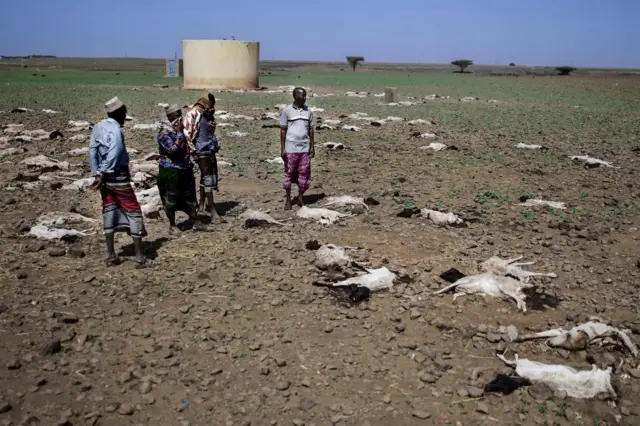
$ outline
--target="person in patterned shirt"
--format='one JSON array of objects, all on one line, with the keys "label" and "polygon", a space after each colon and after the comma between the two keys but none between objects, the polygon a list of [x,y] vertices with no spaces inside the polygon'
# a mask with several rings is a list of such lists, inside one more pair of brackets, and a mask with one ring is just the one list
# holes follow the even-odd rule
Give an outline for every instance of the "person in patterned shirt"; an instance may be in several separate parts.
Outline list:
[{"label": "person in patterned shirt", "polygon": [[157,178],[157,184],[165,213],[169,221],[169,234],[176,234],[180,232],[176,225],[175,216],[177,211],[182,211],[187,214],[192,221],[195,230],[204,230],[208,228],[197,218],[196,209],[196,202],[195,179],[193,169],[193,164],[190,157],[191,151],[183,132],[182,110],[176,105],[171,105],[165,110],[168,121],[161,126],[157,138],[159,150],[159,172]]},{"label": "person in patterned shirt", "polygon": [[[215,96],[209,92],[208,97],[200,97],[184,119],[184,133],[187,140],[194,148],[193,158],[198,164],[200,171],[200,199],[198,213],[209,215],[212,223],[217,224],[223,222],[215,207],[213,191],[218,191],[218,175],[216,154],[220,148],[215,132],[216,125],[214,116],[215,108]],[[205,210],[205,201],[206,199],[207,210]]]}]

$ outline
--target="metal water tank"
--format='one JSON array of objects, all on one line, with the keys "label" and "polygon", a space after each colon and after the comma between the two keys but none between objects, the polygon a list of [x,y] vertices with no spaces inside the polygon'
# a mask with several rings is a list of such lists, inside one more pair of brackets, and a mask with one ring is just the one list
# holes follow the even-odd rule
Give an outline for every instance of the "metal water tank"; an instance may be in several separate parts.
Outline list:
[{"label": "metal water tank", "polygon": [[259,87],[259,42],[235,40],[183,40],[183,66],[184,88],[189,89],[253,89]]}]

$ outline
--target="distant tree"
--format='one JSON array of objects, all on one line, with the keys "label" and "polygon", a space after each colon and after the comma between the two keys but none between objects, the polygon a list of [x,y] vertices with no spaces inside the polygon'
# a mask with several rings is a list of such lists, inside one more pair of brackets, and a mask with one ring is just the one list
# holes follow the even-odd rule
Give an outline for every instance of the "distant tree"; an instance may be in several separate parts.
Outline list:
[{"label": "distant tree", "polygon": [[365,61],[365,58],[361,56],[347,56],[346,59],[352,68],[355,73],[356,69],[356,68],[359,63]]},{"label": "distant tree", "polygon": [[571,72],[576,71],[577,68],[569,66],[558,66],[560,67],[556,67],[556,69],[560,74],[561,75],[570,75]]},{"label": "distant tree", "polygon": [[516,66],[516,64],[512,62],[508,65],[512,67]]},{"label": "distant tree", "polygon": [[472,60],[464,59],[460,59],[458,60],[452,61],[451,64],[452,65],[460,67],[460,73],[464,73],[465,69],[470,66],[474,64]]}]

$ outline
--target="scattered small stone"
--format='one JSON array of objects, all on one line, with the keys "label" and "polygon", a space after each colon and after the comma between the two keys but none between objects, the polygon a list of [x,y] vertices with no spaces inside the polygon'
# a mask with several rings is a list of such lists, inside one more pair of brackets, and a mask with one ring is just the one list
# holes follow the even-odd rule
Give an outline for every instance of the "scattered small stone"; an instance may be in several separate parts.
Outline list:
[{"label": "scattered small stone", "polygon": [[415,410],[412,412],[412,416],[421,419],[429,419],[431,416],[431,414],[425,412],[420,410]]},{"label": "scattered small stone", "polygon": [[70,256],[74,258],[84,258],[86,255],[85,251],[80,247],[78,246],[73,246],[68,249],[68,250],[67,254]]},{"label": "scattered small stone", "polygon": [[61,322],[70,324],[73,323],[77,323],[79,319],[78,320],[78,316],[72,313],[66,313],[61,315],[60,320]]},{"label": "scattered small stone", "polygon": [[311,399],[306,397],[302,397],[300,400],[299,407],[304,411],[308,411],[314,408],[316,405],[315,401],[311,400]]},{"label": "scattered small stone", "polygon": [[90,283],[97,278],[96,277],[95,275],[88,275],[84,277],[83,282],[86,283]]},{"label": "scattered small stone", "polygon": [[0,400],[0,414],[2,414],[10,411],[12,408],[11,404],[9,402],[2,400]]},{"label": "scattered small stone", "polygon": [[147,395],[143,395],[142,399],[145,405],[153,405],[156,401],[154,396],[149,394],[145,394]]},{"label": "scattered small stone", "polygon": [[145,381],[140,384],[139,390],[141,394],[148,394],[150,391],[151,393],[152,386],[150,382],[149,381]]},{"label": "scattered small stone", "polygon": [[489,414],[489,410],[487,404],[483,402],[480,402],[477,404],[476,411],[482,414]]},{"label": "scattered small stone", "polygon": [[119,404],[120,403],[111,403],[113,404],[108,404],[104,409],[104,411],[108,413],[112,413],[118,410]]},{"label": "scattered small stone", "polygon": [[269,367],[265,366],[262,367],[260,372],[261,374],[266,376],[270,374],[270,370]]},{"label": "scattered small stone", "polygon": [[252,351],[257,351],[261,349],[261,344],[257,342],[255,342],[249,346],[249,349]]},{"label": "scattered small stone", "polygon": [[411,320],[414,320],[419,318],[423,315],[422,314],[417,308],[412,308],[410,311],[410,316]]},{"label": "scattered small stone", "polygon": [[179,309],[181,313],[186,314],[190,311],[192,307],[191,305],[186,305],[188,306],[184,306]]},{"label": "scattered small stone", "polygon": [[281,391],[285,391],[289,389],[290,385],[291,384],[287,381],[281,381],[276,384],[276,389]]},{"label": "scattered small stone", "polygon": [[48,362],[41,368],[46,371],[54,371],[56,368],[56,364],[53,362]]},{"label": "scattered small stone", "polygon": [[340,414],[335,414],[337,415],[332,416],[331,420],[332,424],[336,424],[340,423],[343,418],[344,417]]},{"label": "scattered small stone", "polygon": [[392,403],[391,402],[391,395],[388,393],[384,395],[382,399],[383,403],[388,404]]},{"label": "scattered small stone", "polygon": [[328,334],[333,332],[334,330],[334,329],[331,325],[327,325],[324,329],[324,332]]},{"label": "scattered small stone", "polygon": [[553,397],[554,393],[552,389],[549,386],[542,382],[538,382],[528,387],[528,392],[531,397],[535,400],[541,401],[545,401]]},{"label": "scattered small stone", "polygon": [[481,388],[474,387],[470,387],[467,389],[468,395],[471,398],[479,398],[483,396],[484,394],[484,390]]},{"label": "scattered small stone", "polygon": [[43,356],[47,356],[55,354],[61,351],[62,348],[60,339],[55,339],[50,341],[43,344],[40,349],[40,354]]},{"label": "scattered small stone", "polygon": [[10,370],[16,370],[20,369],[22,365],[20,361],[17,359],[12,359],[14,360],[10,360],[7,364],[7,368]]},{"label": "scattered small stone", "polygon": [[285,359],[277,358],[275,360],[277,366],[280,367],[285,367],[287,365],[287,361]]},{"label": "scattered small stone", "polygon": [[490,343],[497,343],[501,341],[502,340],[502,336],[499,334],[491,332],[488,332],[486,338]]},{"label": "scattered small stone", "polygon": [[64,248],[53,248],[49,250],[48,254],[52,257],[62,257],[66,255],[66,249]]},{"label": "scattered small stone", "polygon": [[135,406],[129,403],[125,403],[120,406],[118,410],[118,414],[123,415],[132,415],[135,411]]}]

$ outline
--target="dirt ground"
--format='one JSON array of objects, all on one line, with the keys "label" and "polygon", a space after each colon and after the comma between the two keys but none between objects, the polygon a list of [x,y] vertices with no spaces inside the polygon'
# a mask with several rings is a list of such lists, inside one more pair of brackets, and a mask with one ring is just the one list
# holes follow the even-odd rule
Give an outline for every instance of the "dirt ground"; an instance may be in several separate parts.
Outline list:
[{"label": "dirt ground", "polygon": [[[259,120],[227,120],[236,127],[217,129],[222,145],[221,157],[234,165],[221,168],[220,192],[215,195],[225,222],[210,233],[185,232],[179,236],[169,236],[166,217],[146,218],[145,252],[157,262],[153,269],[137,270],[132,261],[106,268],[98,193],[59,189],[60,184],[89,175],[87,156],[71,157],[67,151],[88,146],[88,137],[73,143],[67,120],[101,120],[100,97],[92,110],[62,102],[59,114],[42,114],[43,105],[1,103],[0,125],[24,124],[26,129],[62,130],[63,139],[19,143],[7,132],[2,148],[19,147],[28,151],[2,157],[0,164],[0,424],[111,425],[493,425],[640,425],[640,372],[637,361],[622,346],[591,346],[585,351],[554,350],[542,341],[511,343],[503,329],[512,324],[522,333],[577,325],[594,316],[629,333],[640,344],[638,217],[638,105],[631,95],[638,87],[637,80],[583,81],[577,79],[561,85],[591,85],[589,91],[613,91],[624,115],[590,103],[585,113],[570,105],[547,112],[548,101],[502,100],[490,106],[485,98],[467,103],[454,99],[420,100],[430,89],[410,90],[419,105],[402,107],[379,106],[380,98],[344,101],[342,94],[328,86],[314,88],[314,94],[339,93],[333,98],[312,97],[308,103],[326,109],[316,115],[325,120],[361,111],[377,117],[423,118],[435,123],[410,126],[407,121],[389,121],[380,127],[345,117],[342,122],[362,127],[362,131],[318,130],[312,186],[305,200],[314,208],[333,195],[371,197],[379,203],[327,227],[282,211],[282,167],[264,162],[278,153],[278,129],[261,127],[274,122],[258,118],[291,95],[221,94],[219,108]],[[483,389],[498,373],[514,373],[495,354],[584,369],[611,367],[617,398],[579,400],[544,386],[523,387],[506,396]],[[518,311],[513,300],[431,294],[447,284],[439,275],[452,267],[472,276],[492,254],[538,261],[529,270],[558,273],[558,278],[535,279],[527,313]],[[306,246],[312,240],[349,247],[348,254],[362,266],[390,268],[402,277],[390,291],[375,292],[368,301],[353,305],[326,288],[312,285],[326,274],[314,266],[315,252]],[[156,151],[153,131],[132,130],[133,124],[157,120],[157,99],[195,100],[195,91],[128,88],[128,95],[144,98],[129,109],[135,119],[124,126],[132,161]],[[75,212],[97,220],[91,235],[70,241],[41,241],[27,235],[41,214],[56,212]],[[425,218],[397,215],[415,206],[455,212],[468,220],[465,227],[438,227]],[[58,173],[31,169],[21,161],[39,153],[69,163],[77,175],[66,179]],[[291,227],[245,228],[238,215],[248,208],[265,210]],[[521,207],[521,195],[566,202],[566,210]],[[616,168],[586,168],[566,156],[585,153],[613,163]],[[119,233],[115,243],[124,259],[132,256],[131,239]],[[439,141],[459,149],[430,153],[418,147]],[[517,150],[516,142],[542,143],[549,151]],[[320,145],[331,140],[346,144],[346,150],[330,151]],[[434,139],[412,137],[413,132],[436,132]],[[34,112],[10,112],[11,107],[34,107]],[[232,138],[229,131],[248,131],[246,138]],[[496,117],[522,124],[517,129]],[[95,89],[108,99],[111,89]]]}]

